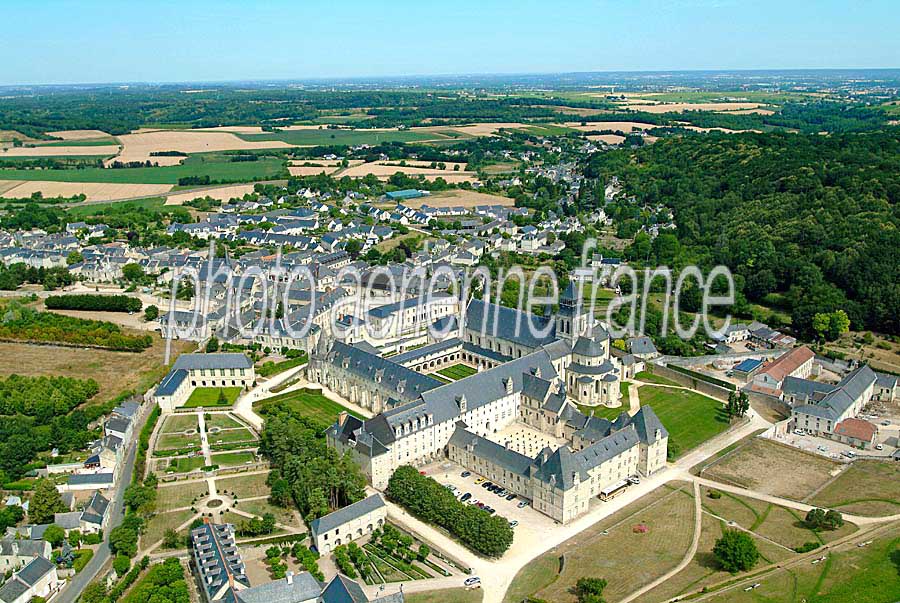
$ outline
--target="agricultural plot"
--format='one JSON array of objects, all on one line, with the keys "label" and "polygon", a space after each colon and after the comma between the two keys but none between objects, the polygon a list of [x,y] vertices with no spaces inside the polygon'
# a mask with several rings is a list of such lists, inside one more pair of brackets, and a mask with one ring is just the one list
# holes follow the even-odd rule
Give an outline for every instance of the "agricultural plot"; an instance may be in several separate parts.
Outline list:
[{"label": "agricultural plot", "polygon": [[[664,487],[658,489],[533,560],[516,575],[504,600],[508,603],[516,603],[529,597],[562,603],[569,603],[577,600],[571,590],[579,578],[585,576],[603,577],[609,582],[603,596],[612,602],[639,588],[677,565],[689,548],[693,533],[693,496],[687,483],[675,483],[676,490]],[[559,563],[564,556],[565,564]]]},{"label": "agricultural plot", "polygon": [[[199,387],[194,390],[182,407],[183,408],[219,407],[232,406],[241,392],[241,387],[227,387],[223,388]],[[224,400],[221,400],[220,394],[224,396]]]},{"label": "agricultural plot", "polygon": [[264,143],[279,142],[285,145],[308,146],[353,145],[367,144],[374,145],[387,142],[419,142],[433,140],[447,139],[447,136],[436,132],[422,132],[407,130],[386,130],[364,129],[360,130],[348,129],[306,129],[283,130],[278,132],[255,134],[248,134],[242,133],[237,135],[240,139],[249,143]]},{"label": "agricultural plot", "polygon": [[810,504],[839,510],[846,513],[868,516],[880,516],[900,513],[900,463],[888,461],[877,461],[861,460],[855,462],[813,497]]},{"label": "agricultural plot", "polygon": [[150,155],[154,152],[177,151],[190,154],[232,150],[245,150],[275,148],[286,148],[291,145],[277,140],[246,140],[231,132],[221,131],[175,130],[142,130],[117,137],[124,147],[116,160],[124,163],[134,161],[156,161],[160,159],[171,159],[180,160],[179,156],[169,158]]},{"label": "agricultural plot", "polygon": [[[172,188],[171,184],[142,184],[115,182],[87,182],[79,181],[65,182],[51,180],[61,173],[69,174],[74,171],[83,172],[96,169],[100,171],[114,171],[95,168],[87,168],[80,170],[12,170],[0,169],[0,178],[5,178],[8,172],[27,172],[27,175],[16,176],[16,180],[24,180],[4,193],[8,198],[29,198],[33,193],[40,192],[45,198],[58,197],[70,197],[83,194],[88,201],[126,199],[143,196],[160,195],[166,193]],[[40,179],[31,179],[26,176],[36,176]],[[79,175],[72,175],[77,179]]]},{"label": "agricultural plot", "polygon": [[50,157],[112,156],[119,152],[119,147],[112,141],[103,141],[99,144],[78,144],[66,143],[65,147],[53,144],[31,147],[20,147],[7,149],[1,153],[3,157],[14,157],[18,158],[37,157],[45,158]]}]

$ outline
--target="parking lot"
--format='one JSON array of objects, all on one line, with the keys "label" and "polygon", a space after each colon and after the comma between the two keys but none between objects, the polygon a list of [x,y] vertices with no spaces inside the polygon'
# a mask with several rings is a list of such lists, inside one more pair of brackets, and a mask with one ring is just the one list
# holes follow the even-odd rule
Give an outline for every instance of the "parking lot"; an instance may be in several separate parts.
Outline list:
[{"label": "parking lot", "polygon": [[782,436],[775,436],[775,440],[795,447],[805,451],[829,457],[830,459],[847,461],[854,457],[847,455],[851,453],[855,456],[863,455],[867,457],[889,457],[896,449],[900,427],[894,423],[888,426],[879,425],[875,443],[882,445],[882,451],[873,447],[862,451],[849,445],[828,438],[812,436],[808,434],[800,435],[792,431]]}]

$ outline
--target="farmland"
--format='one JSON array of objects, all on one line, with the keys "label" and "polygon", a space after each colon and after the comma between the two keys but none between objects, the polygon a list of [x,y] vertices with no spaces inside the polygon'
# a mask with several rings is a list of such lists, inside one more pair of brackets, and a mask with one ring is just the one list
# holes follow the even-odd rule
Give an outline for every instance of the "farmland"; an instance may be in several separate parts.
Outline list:
[{"label": "farmland", "polygon": [[377,144],[387,142],[416,142],[445,139],[450,138],[442,133],[405,130],[377,130],[327,129],[308,129],[284,130],[279,132],[256,134],[238,134],[241,139],[248,142],[261,142],[274,141],[299,146],[353,145],[368,144]]}]

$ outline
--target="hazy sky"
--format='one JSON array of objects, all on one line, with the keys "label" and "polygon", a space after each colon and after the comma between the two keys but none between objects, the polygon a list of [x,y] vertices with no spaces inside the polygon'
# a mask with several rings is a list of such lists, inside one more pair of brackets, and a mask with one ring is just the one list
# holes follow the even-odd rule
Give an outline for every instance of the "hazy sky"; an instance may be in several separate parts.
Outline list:
[{"label": "hazy sky", "polygon": [[0,84],[223,80],[478,73],[539,73],[568,71],[900,67],[900,4],[895,0],[740,0],[580,0],[439,0],[242,0],[0,0],[0,14],[5,24],[0,42]]}]

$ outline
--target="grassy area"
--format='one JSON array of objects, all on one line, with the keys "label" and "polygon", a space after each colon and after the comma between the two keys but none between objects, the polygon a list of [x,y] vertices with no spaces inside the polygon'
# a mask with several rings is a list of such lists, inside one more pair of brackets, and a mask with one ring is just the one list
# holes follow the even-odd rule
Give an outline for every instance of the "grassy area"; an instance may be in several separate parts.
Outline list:
[{"label": "grassy area", "polygon": [[198,481],[184,481],[175,483],[171,485],[160,486],[158,489],[156,509],[160,512],[165,512],[184,507],[189,507],[195,498],[201,499],[206,497],[209,492],[207,484],[205,480]]},{"label": "grassy area", "polygon": [[77,218],[83,218],[95,215],[114,207],[117,209],[132,208],[160,209],[165,205],[166,197],[150,197],[143,199],[126,201],[99,203],[85,203],[71,206],[68,210],[70,217]]},{"label": "grassy area", "polygon": [[641,381],[648,383],[670,386],[680,386],[682,385],[670,379],[656,375],[648,371],[642,371],[635,374],[635,379]]},{"label": "grassy area", "polygon": [[162,434],[158,437],[156,445],[156,450],[174,450],[190,448],[192,447],[199,450],[201,444],[199,434],[188,435],[181,433],[172,433],[170,434]]},{"label": "grassy area", "polygon": [[464,364],[457,364],[452,366],[443,368],[437,371],[438,373],[455,381],[468,377],[477,373],[477,370]]},{"label": "grassy area", "polygon": [[250,513],[256,516],[262,516],[266,513],[272,513],[278,522],[285,525],[297,527],[301,527],[292,510],[283,508],[271,504],[262,498],[261,500],[245,501],[239,502],[237,508],[242,511]]},{"label": "grassy area", "polygon": [[231,162],[226,154],[209,153],[189,156],[182,164],[173,166],[111,169],[97,168],[46,170],[0,169],[0,180],[89,182],[164,184],[176,184],[180,178],[191,176],[208,176],[211,181],[233,182],[275,178],[284,174],[283,160],[269,157],[251,162]]},{"label": "grassy area", "polygon": [[265,472],[221,479],[217,479],[216,485],[218,493],[236,493],[239,498],[243,498],[269,495],[269,488],[266,482],[269,473]]},{"label": "grassy area", "polygon": [[79,140],[62,140],[43,143],[35,146],[48,147],[54,147],[58,146],[62,147],[101,146],[105,146],[120,145],[119,141],[113,137],[100,137],[96,138]]},{"label": "grassy area", "polygon": [[256,442],[256,437],[248,428],[242,428],[238,429],[232,429],[219,431],[212,433],[208,433],[207,437],[210,444],[226,444],[240,442]]},{"label": "grassy area", "polygon": [[407,594],[405,596],[406,603],[480,603],[483,599],[483,593],[481,589],[452,588],[439,590]]},{"label": "grassy area", "polygon": [[822,456],[808,453],[765,439],[756,437],[731,453],[725,455],[702,471],[703,477],[772,495],[798,500],[802,500],[819,488],[840,471],[842,465]]},{"label": "grassy area", "polygon": [[182,433],[190,429],[197,430],[198,426],[197,416],[191,414],[186,415],[171,415],[166,418],[159,432],[165,434],[174,433]]},{"label": "grassy area", "polygon": [[[242,388],[238,387],[212,388],[213,387],[198,387],[192,393],[182,407],[183,408],[213,407],[218,406],[229,406],[233,405],[240,393]],[[226,404],[219,404],[220,392],[224,394]]]},{"label": "grassy area", "polygon": [[276,363],[271,361],[264,362],[264,363],[256,368],[256,374],[261,377],[269,377],[306,363],[308,359],[305,353],[300,357],[287,359]]},{"label": "grassy area", "polygon": [[176,529],[182,524],[191,519],[195,513],[189,509],[187,510],[158,513],[148,520],[145,526],[141,539],[141,544],[144,549],[163,539],[166,529]]},{"label": "grassy area", "polygon": [[227,413],[206,413],[205,417],[204,417],[207,430],[213,428],[228,429],[245,427],[242,423]]},{"label": "grassy area", "polygon": [[214,454],[212,456],[212,463],[221,467],[236,466],[243,465],[249,462],[252,462],[256,459],[254,453],[249,451],[239,451],[237,452],[229,452]]},{"label": "grassy area", "polygon": [[318,420],[329,425],[334,422],[342,411],[348,411],[351,415],[358,416],[354,412],[347,409],[338,403],[324,396],[317,390],[301,389],[264,399],[254,404],[255,409],[261,414],[265,414],[266,410],[274,405],[286,405],[292,413]]},{"label": "grassy area", "polygon": [[592,415],[598,417],[605,418],[612,421],[616,418],[623,412],[627,412],[629,409],[628,403],[623,403],[623,405],[616,407],[598,406],[576,405],[580,412],[588,416]]},{"label": "grassy area", "polygon": [[205,466],[206,465],[204,457],[201,455],[191,457],[181,457],[169,459],[166,472],[181,473],[186,473]]},{"label": "grassy area", "polygon": [[314,146],[376,144],[387,142],[414,142],[448,138],[445,135],[433,132],[394,131],[352,130],[318,129],[306,129],[257,134],[237,134],[242,139],[255,142],[262,141],[282,141],[289,144]]},{"label": "grassy area", "polygon": [[650,405],[669,433],[669,448],[671,455],[675,458],[729,428],[730,422],[720,401],[689,390],[652,386],[644,386],[639,389],[641,405]]},{"label": "grassy area", "polygon": [[834,508],[847,513],[876,516],[900,513],[900,463],[889,461],[861,461],[855,462],[836,479],[816,494],[810,503],[821,507]]},{"label": "grassy area", "polygon": [[897,577],[900,569],[900,524],[895,524],[887,532],[873,539],[872,543],[865,547],[852,546],[829,552],[827,560],[820,564],[803,563],[756,578],[760,586],[750,591],[735,587],[705,600],[717,603],[802,603],[880,603],[900,600],[900,581]]},{"label": "grassy area", "polygon": [[[582,576],[600,577],[609,581],[603,596],[608,600],[614,601],[639,588],[674,567],[683,557],[690,545],[693,531],[693,498],[688,484],[676,481],[674,489],[662,487],[590,527],[571,539],[545,553],[529,563],[516,575],[504,600],[508,603],[517,603],[529,596],[557,603],[575,602],[575,596],[569,591]],[[645,533],[635,533],[633,529],[636,524],[644,524],[650,529]],[[564,555],[565,562],[560,573],[560,559]]]}]

